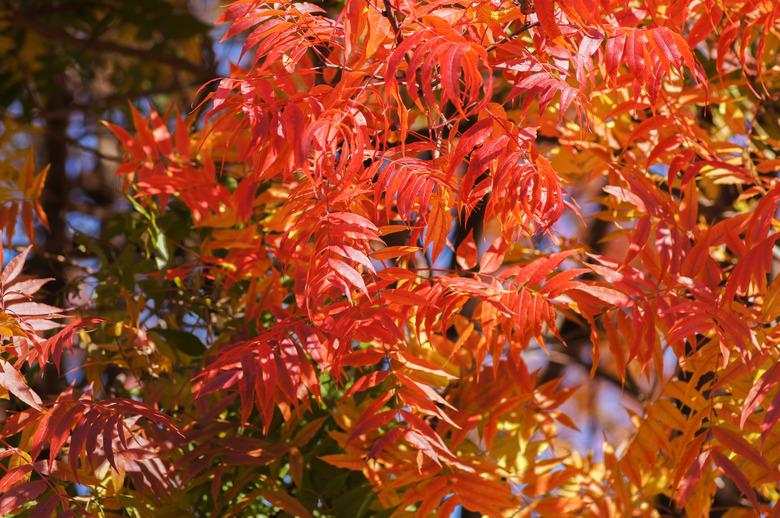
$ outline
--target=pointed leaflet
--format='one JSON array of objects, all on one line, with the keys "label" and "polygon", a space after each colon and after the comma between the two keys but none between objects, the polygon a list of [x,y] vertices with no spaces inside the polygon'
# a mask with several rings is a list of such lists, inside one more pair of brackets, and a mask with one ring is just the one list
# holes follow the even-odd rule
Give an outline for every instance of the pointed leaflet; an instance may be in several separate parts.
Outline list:
[{"label": "pointed leaflet", "polygon": [[628,305],[631,300],[623,293],[614,289],[602,286],[580,283],[577,286],[568,291],[569,294],[573,294],[573,292],[581,292],[593,297],[606,304],[611,306],[624,307]]},{"label": "pointed leaflet", "polygon": [[773,429],[780,418],[780,392],[778,392],[773,399],[766,411],[765,417],[761,424],[760,428],[762,436],[762,440],[765,440],[770,431]]},{"label": "pointed leaflet", "polygon": [[608,38],[606,45],[605,60],[606,58],[606,70],[608,78],[613,78],[616,74],[623,57],[626,35],[624,31],[617,31],[612,37]]},{"label": "pointed leaflet", "polygon": [[36,293],[46,284],[55,279],[51,278],[44,278],[42,279],[27,279],[14,282],[9,286],[7,287],[2,295],[3,303],[8,304],[6,303],[24,298],[28,298]]},{"label": "pointed leaflet", "polygon": [[555,16],[554,7],[555,0],[534,0],[534,2],[537,18],[545,36],[552,40],[561,35]]},{"label": "pointed leaflet", "polygon": [[716,450],[712,450],[712,457],[716,464],[723,470],[724,474],[730,478],[736,486],[751,502],[756,511],[760,508],[756,495],[750,483],[743,473],[738,468],[738,467],[725,456]]},{"label": "pointed leaflet", "polygon": [[504,260],[504,255],[509,245],[500,237],[493,241],[487,250],[486,249],[480,259],[479,272],[485,274],[494,272],[500,268]]},{"label": "pointed leaflet", "polygon": [[366,255],[362,252],[348,245],[340,245],[338,246],[330,246],[328,249],[346,258],[354,261],[359,264],[363,265],[366,269],[372,273],[376,273],[372,264]]},{"label": "pointed leaflet", "polygon": [[403,256],[408,255],[420,250],[420,247],[414,246],[387,246],[375,251],[370,254],[370,257],[377,260],[383,260],[392,259]]},{"label": "pointed leaflet", "polygon": [[357,393],[368,389],[378,385],[389,375],[389,371],[374,371],[357,379],[347,392],[344,395],[344,397],[350,397]]},{"label": "pointed leaflet", "polygon": [[9,392],[13,394],[23,402],[39,411],[43,410],[41,398],[29,387],[26,381],[19,371],[11,364],[0,358],[0,386],[6,388]]},{"label": "pointed leaflet", "polygon": [[4,516],[8,516],[21,506],[34,501],[50,487],[46,480],[39,479],[16,486],[11,489],[0,497],[0,515]]},{"label": "pointed leaflet", "polygon": [[762,402],[768,394],[780,381],[780,363],[774,363],[752,387],[745,400],[740,418],[740,428],[744,428],[746,422],[749,416]]},{"label": "pointed leaflet", "polygon": [[457,263],[462,269],[467,270],[474,268],[477,263],[477,247],[475,241],[474,242],[473,230],[470,230],[467,236],[458,246],[456,253],[456,259]]},{"label": "pointed leaflet", "polygon": [[31,244],[15,257],[11,259],[0,275],[0,284],[2,288],[5,292],[5,287],[11,283],[21,273],[28,254],[32,248]]},{"label": "pointed leaflet", "polygon": [[8,490],[21,482],[25,482],[29,480],[33,466],[30,461],[31,457],[26,453],[20,450],[7,450],[3,453],[3,457],[12,456],[8,465],[8,470],[0,480],[0,495],[5,494]]},{"label": "pointed leaflet", "polygon": [[713,437],[724,446],[735,453],[747,459],[768,472],[773,471],[767,462],[755,448],[748,443],[745,439],[731,431],[722,427],[716,426],[711,429]]},{"label": "pointed leaflet", "polygon": [[330,266],[342,277],[365,295],[370,298],[366,285],[360,273],[359,273],[353,268],[339,259],[331,259],[328,260]]},{"label": "pointed leaflet", "polygon": [[291,495],[290,496],[285,489],[279,488],[277,490],[257,489],[256,493],[264,498],[280,509],[288,513],[293,516],[304,518],[310,518],[312,515],[296,498]]}]

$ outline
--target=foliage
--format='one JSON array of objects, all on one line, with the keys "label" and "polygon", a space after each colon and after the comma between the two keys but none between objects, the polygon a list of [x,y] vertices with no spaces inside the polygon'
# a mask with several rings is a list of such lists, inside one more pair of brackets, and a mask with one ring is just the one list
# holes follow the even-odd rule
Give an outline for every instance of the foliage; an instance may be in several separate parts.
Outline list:
[{"label": "foliage", "polygon": [[[201,81],[207,70],[200,63],[201,37],[206,26],[188,11],[186,2],[177,0],[161,1],[116,2],[112,0],[86,0],[76,3],[65,0],[3,0],[0,4],[0,55],[2,59],[0,66],[0,105],[5,109],[16,103],[22,119],[30,119],[36,116],[57,117],[52,109],[83,111],[101,110],[123,104],[127,98],[171,89],[172,84],[185,83],[192,75]],[[75,97],[73,104],[51,106],[52,98]]]},{"label": "foliage", "polygon": [[[217,8],[212,0],[142,0],[131,2],[107,0],[0,0],[0,109],[4,112],[0,124],[0,203],[7,209],[0,213],[0,224],[6,231],[6,246],[22,247],[34,241],[38,248],[28,264],[29,273],[55,279],[41,296],[49,303],[60,306],[67,298],[75,274],[84,258],[73,244],[74,231],[92,232],[108,214],[127,211],[119,184],[113,173],[120,156],[114,137],[100,123],[101,118],[125,125],[131,116],[127,104],[153,102],[161,107],[191,104],[200,85],[215,75],[218,50],[213,43],[209,11]],[[37,163],[47,165],[47,180],[39,193],[24,192],[24,162],[32,147]],[[37,388],[50,395],[60,391],[54,369],[47,369]],[[26,236],[13,224],[20,213],[25,217]],[[34,218],[41,222],[33,238]],[[29,203],[33,194],[38,205]]]},{"label": "foliage", "polygon": [[[0,383],[15,399],[2,431],[1,513],[131,515],[449,516],[457,506],[487,516],[644,515],[679,513],[702,517],[728,506],[732,516],[778,512],[780,381],[778,330],[780,282],[774,257],[780,189],[777,178],[780,7],[770,0],[642,2],[559,0],[470,2],[348,0],[335,18],[311,3],[238,0],[224,9],[227,37],[243,36],[248,61],[220,80],[204,120],[133,110],[134,132],[108,123],[127,154],[117,173],[130,179],[134,213],[107,221],[97,238],[83,237],[82,247],[99,257],[90,319],[28,301],[44,281],[19,278],[25,254],[12,260],[1,275],[4,347]],[[538,349],[587,367],[593,378],[617,384],[633,395],[632,434],[623,442],[593,439],[584,455],[565,439],[565,430],[585,426],[569,407],[578,390],[552,369],[531,365]],[[87,381],[44,400],[23,379],[75,345],[88,356],[79,370]]]}]

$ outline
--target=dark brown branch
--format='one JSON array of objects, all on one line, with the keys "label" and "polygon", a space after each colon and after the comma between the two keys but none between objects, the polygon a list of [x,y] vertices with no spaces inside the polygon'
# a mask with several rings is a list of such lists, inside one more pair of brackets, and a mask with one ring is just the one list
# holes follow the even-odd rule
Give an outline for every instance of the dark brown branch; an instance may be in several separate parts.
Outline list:
[{"label": "dark brown branch", "polygon": [[121,162],[122,158],[117,155],[109,155],[104,153],[98,149],[82,144],[76,139],[68,138],[65,139],[68,146],[69,146],[94,155],[99,159],[114,162]]},{"label": "dark brown branch", "polygon": [[390,2],[390,0],[383,0],[384,4],[384,9],[383,14],[388,20],[394,32],[397,43],[400,43],[403,39],[398,22],[395,16],[395,11]]},{"label": "dark brown branch", "polygon": [[13,119],[22,122],[28,122],[29,119],[40,119],[47,120],[51,118],[56,118],[68,115],[72,112],[79,112],[98,113],[108,109],[113,108],[119,105],[126,105],[126,102],[145,97],[176,93],[184,89],[191,88],[195,88],[201,85],[200,78],[190,83],[182,85],[172,85],[133,92],[133,91],[115,94],[95,99],[87,103],[71,102],[65,107],[60,108],[56,110],[40,110],[33,112],[32,117],[18,116]]},{"label": "dark brown branch", "polygon": [[205,75],[205,70],[199,65],[178,57],[162,53],[158,51],[128,46],[109,41],[87,38],[79,38],[61,29],[44,25],[27,16],[17,14],[6,18],[7,22],[13,26],[24,28],[51,39],[73,47],[77,47],[88,51],[112,53],[163,64],[174,68],[184,70],[200,76]]}]

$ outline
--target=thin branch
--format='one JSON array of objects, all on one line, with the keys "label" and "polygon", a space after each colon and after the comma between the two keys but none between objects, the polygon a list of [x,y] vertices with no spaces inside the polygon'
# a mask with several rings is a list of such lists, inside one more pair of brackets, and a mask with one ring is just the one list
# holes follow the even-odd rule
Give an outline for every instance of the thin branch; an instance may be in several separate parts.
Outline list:
[{"label": "thin branch", "polygon": [[70,102],[65,108],[47,111],[43,110],[33,113],[31,117],[26,117],[22,115],[13,117],[15,121],[27,122],[29,118],[34,119],[41,119],[46,120],[66,116],[73,112],[84,112],[97,113],[121,105],[126,105],[127,101],[146,97],[179,92],[181,89],[194,88],[198,87],[202,84],[199,79],[190,83],[183,85],[171,85],[163,87],[152,88],[136,92],[128,92],[115,94],[93,100],[87,103]]},{"label": "thin branch", "polygon": [[78,140],[67,137],[66,140],[68,146],[73,147],[88,153],[95,155],[98,159],[114,162],[122,162],[122,157],[114,155],[109,155],[104,153],[98,149],[82,144]]},{"label": "thin branch", "polygon": [[[88,275],[93,276],[99,274],[98,270],[93,269],[86,265],[80,264],[69,258],[61,254],[58,254],[44,250],[36,245],[34,253],[46,259],[65,266],[70,267],[84,271]],[[7,249],[20,253],[22,252],[27,248],[24,246],[13,246]]]},{"label": "thin branch", "polygon": [[485,51],[489,52],[495,49],[502,44],[506,43],[511,41],[522,34],[533,28],[538,26],[540,22],[528,22],[523,24],[518,30],[518,31],[509,38],[501,42],[494,43],[486,47]]}]

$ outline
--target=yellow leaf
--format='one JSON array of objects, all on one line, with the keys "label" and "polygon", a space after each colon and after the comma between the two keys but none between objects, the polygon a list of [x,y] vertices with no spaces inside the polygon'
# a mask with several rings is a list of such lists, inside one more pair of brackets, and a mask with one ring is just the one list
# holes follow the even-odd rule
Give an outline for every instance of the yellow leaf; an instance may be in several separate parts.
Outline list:
[{"label": "yellow leaf", "polygon": [[26,337],[27,335],[20,326],[18,321],[14,318],[4,312],[0,311],[0,336],[17,336]]}]

